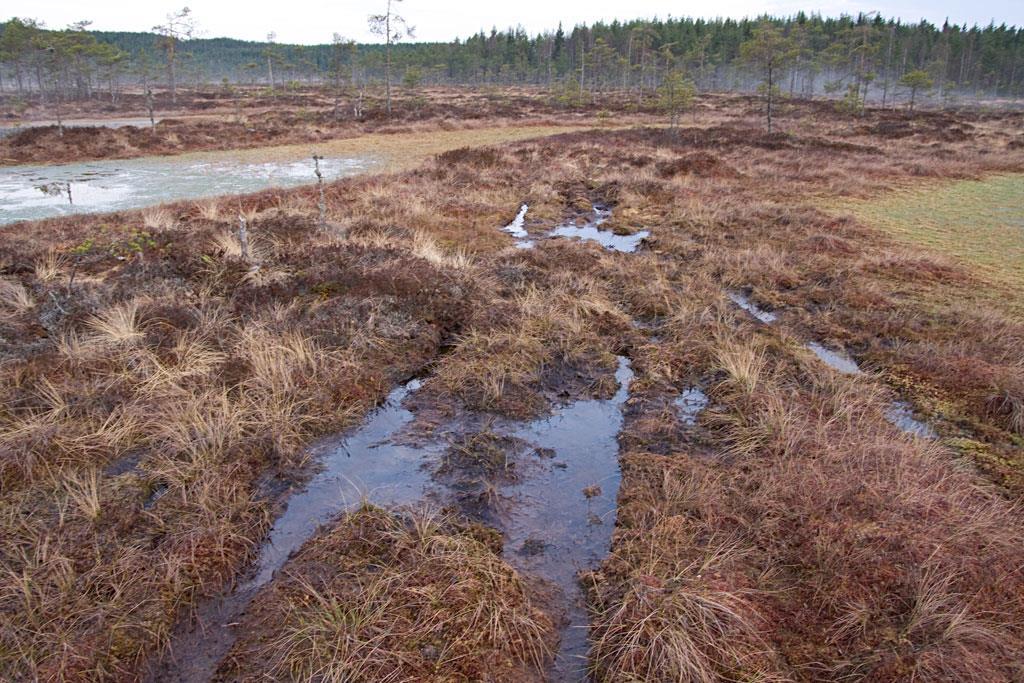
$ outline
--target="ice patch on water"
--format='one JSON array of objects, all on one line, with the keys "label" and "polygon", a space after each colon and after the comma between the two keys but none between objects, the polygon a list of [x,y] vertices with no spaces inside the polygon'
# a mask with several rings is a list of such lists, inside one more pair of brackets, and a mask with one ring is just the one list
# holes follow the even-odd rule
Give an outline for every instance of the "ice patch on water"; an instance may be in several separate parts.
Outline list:
[{"label": "ice patch on water", "polygon": [[[316,182],[311,161],[304,160],[258,163],[247,163],[221,158],[206,160],[187,155],[183,157],[157,157],[140,159],[99,161],[75,164],[38,166],[13,166],[0,169],[0,225],[22,220],[34,220],[70,214],[102,212],[135,209],[172,201],[253,192],[271,187],[289,187]],[[335,158],[321,161],[321,169],[327,181],[358,172],[369,166],[367,159]],[[72,203],[68,201],[66,189],[70,183]]]},{"label": "ice patch on water", "polygon": [[690,387],[683,391],[673,402],[676,407],[681,422],[686,426],[694,426],[700,413],[709,405],[709,397],[698,387]]}]

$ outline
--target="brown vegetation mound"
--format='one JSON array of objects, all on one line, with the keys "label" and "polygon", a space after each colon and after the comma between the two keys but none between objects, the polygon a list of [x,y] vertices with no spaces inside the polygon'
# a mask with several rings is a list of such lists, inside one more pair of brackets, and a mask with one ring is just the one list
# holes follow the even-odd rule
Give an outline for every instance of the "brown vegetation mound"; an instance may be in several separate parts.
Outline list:
[{"label": "brown vegetation mound", "polygon": [[702,177],[737,177],[738,173],[732,168],[717,157],[707,152],[695,152],[683,156],[677,159],[658,163],[656,168],[659,175],[664,178],[670,178],[680,175],[690,174]]},{"label": "brown vegetation mound", "polygon": [[550,651],[554,628],[549,618],[532,603],[527,587],[514,570],[499,558],[501,538],[481,527],[461,526],[447,519],[424,514],[397,516],[372,508],[363,508],[341,519],[325,533],[310,542],[291,560],[288,571],[259,595],[239,629],[242,635],[218,672],[217,680],[257,680],[264,679],[365,681],[406,680],[429,681],[472,680],[540,681]]}]

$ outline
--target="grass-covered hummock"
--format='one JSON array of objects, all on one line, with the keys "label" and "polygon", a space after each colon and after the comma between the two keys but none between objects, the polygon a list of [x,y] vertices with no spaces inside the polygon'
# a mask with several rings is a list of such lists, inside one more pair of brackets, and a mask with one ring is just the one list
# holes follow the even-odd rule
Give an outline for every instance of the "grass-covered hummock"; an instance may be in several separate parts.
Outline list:
[{"label": "grass-covered hummock", "polygon": [[551,619],[536,604],[522,578],[500,558],[500,535],[478,526],[463,526],[446,517],[424,512],[397,515],[365,506],[337,521],[327,532],[307,543],[278,578],[261,593],[237,629],[242,636],[224,662],[218,677],[229,680],[360,681],[420,681],[469,680],[541,681],[555,635]]}]

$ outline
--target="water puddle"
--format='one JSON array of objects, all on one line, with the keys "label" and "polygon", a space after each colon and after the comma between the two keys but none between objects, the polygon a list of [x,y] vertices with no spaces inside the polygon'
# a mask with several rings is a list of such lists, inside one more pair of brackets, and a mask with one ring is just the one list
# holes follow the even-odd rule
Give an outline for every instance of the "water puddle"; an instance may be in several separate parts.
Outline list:
[{"label": "water puddle", "polygon": [[[586,659],[588,615],[577,579],[578,571],[596,568],[609,552],[620,479],[617,438],[623,422],[622,410],[633,375],[628,359],[619,356],[616,374],[618,389],[612,398],[580,400],[557,409],[549,416],[530,422],[502,422],[494,431],[502,465],[484,488],[501,495],[500,513],[488,521],[505,535],[504,558],[518,569],[556,585],[565,596],[566,623],[553,670],[557,679],[583,679]],[[153,681],[208,681],[236,639],[229,625],[237,623],[254,596],[320,526],[363,501],[388,508],[417,504],[426,500],[465,500],[463,483],[479,484],[487,475],[471,470],[463,481],[452,475],[451,444],[437,437],[428,442],[406,443],[400,435],[414,423],[415,415],[401,403],[421,386],[415,380],[393,391],[359,428],[344,438],[323,442],[314,449],[322,467],[304,489],[289,498],[286,509],[276,521],[260,550],[252,577],[231,594],[200,607],[198,625],[175,634],[173,653],[146,677]],[[468,423],[483,416],[471,415]]]},{"label": "water puddle", "polygon": [[[316,182],[311,161],[303,160],[249,163],[221,154],[100,161],[61,165],[0,167],[0,225],[22,220],[34,220],[70,214],[114,211],[139,208],[172,201],[253,192],[271,187],[289,187]],[[355,158],[328,158],[320,162],[325,179],[331,180],[363,171],[370,166],[370,160]]]},{"label": "water puddle", "polygon": [[731,291],[726,294],[732,302],[761,322],[767,324],[775,322],[777,318],[776,314],[762,309],[750,301],[748,297],[738,292]]},{"label": "water puddle", "polygon": [[836,351],[829,349],[816,342],[810,342],[805,345],[807,349],[811,350],[818,358],[829,366],[841,373],[855,375],[862,374],[860,369],[856,362],[843,350]]},{"label": "water puddle", "polygon": [[[915,418],[910,404],[903,400],[898,399],[892,402],[884,413],[887,420],[903,432],[917,437],[931,439],[938,438],[938,435],[930,425]],[[811,342],[806,345],[819,359],[842,374],[856,375],[863,374],[857,363],[844,351],[837,351],[829,349],[815,342]]]},{"label": "water puddle", "polygon": [[299,548],[322,525],[344,510],[354,507],[364,500],[383,507],[407,505],[420,500],[430,475],[422,469],[424,456],[440,452],[441,447],[418,447],[394,443],[393,438],[401,428],[412,422],[414,415],[401,406],[404,399],[420,387],[419,380],[413,380],[391,392],[384,403],[369,415],[365,424],[351,435],[337,442],[321,444],[316,450],[323,468],[303,490],[289,498],[287,509],[275,522],[261,550],[257,573],[243,588],[257,588],[268,582],[293,552]]},{"label": "water puddle", "polygon": [[[892,402],[886,412],[886,419],[904,433],[923,438],[938,438],[938,434],[932,426],[913,417],[913,411],[905,400],[897,399]],[[809,342],[804,345],[828,367],[846,375],[863,375],[857,363],[846,351],[829,349],[816,342]],[[748,298],[737,292],[727,292],[729,299],[738,306],[764,323],[774,323],[776,318],[775,314],[759,307]],[[686,396],[685,391],[676,401],[677,409]],[[680,408],[681,419],[685,420],[685,409]]]},{"label": "water puddle", "polygon": [[698,387],[690,387],[683,391],[673,402],[680,420],[683,425],[689,427],[695,426],[700,413],[709,405],[709,397]]},{"label": "water puddle", "polygon": [[508,233],[517,238],[515,244],[516,249],[531,249],[536,245],[524,226],[525,222],[525,217],[529,207],[524,203],[511,223],[500,229]]},{"label": "water puddle", "polygon": [[601,230],[599,226],[607,221],[611,214],[611,210],[603,207],[595,207],[595,218],[581,227],[572,224],[568,224],[557,227],[548,234],[552,237],[566,237],[597,242],[607,249],[629,253],[635,252],[642,241],[650,235],[649,231],[644,230],[628,235],[619,235],[609,230]]},{"label": "water puddle", "polygon": [[524,229],[525,217],[528,210],[528,205],[524,203],[511,223],[501,229],[517,238],[528,238],[528,232]]},{"label": "water puddle", "polygon": [[902,400],[895,400],[885,412],[886,419],[892,424],[905,433],[921,438],[930,439],[935,439],[939,436],[932,426],[916,418],[910,404]]}]

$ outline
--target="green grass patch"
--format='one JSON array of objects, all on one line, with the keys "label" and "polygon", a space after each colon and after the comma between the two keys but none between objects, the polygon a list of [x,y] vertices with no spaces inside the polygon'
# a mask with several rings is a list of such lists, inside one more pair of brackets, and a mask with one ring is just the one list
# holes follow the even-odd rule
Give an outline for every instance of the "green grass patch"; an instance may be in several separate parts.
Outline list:
[{"label": "green grass patch", "polygon": [[851,213],[862,222],[880,229],[902,241],[923,246],[956,258],[986,279],[1024,293],[1024,173],[994,176],[983,180],[968,180],[897,191],[879,198],[845,201],[833,206],[838,210]]}]

